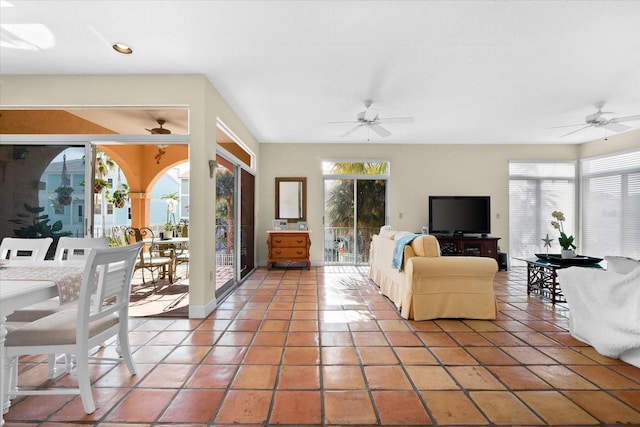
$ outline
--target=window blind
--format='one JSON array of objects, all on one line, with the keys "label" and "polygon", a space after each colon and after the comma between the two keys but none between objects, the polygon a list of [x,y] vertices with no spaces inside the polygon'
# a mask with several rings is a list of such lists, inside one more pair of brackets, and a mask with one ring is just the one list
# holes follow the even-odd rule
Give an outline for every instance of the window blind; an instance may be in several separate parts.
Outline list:
[{"label": "window blind", "polygon": [[576,236],[575,227],[577,222],[576,213],[575,181],[576,177],[576,163],[572,161],[562,162],[524,162],[510,161],[509,166],[509,247],[512,266],[526,264],[514,258],[533,258],[535,253],[547,253],[542,240],[547,234],[552,240],[552,245],[547,252],[552,253],[560,253],[560,247],[558,241],[559,231],[553,228],[551,224],[552,219],[551,213],[555,210],[562,211],[565,215],[566,220],[564,226],[566,234]]},{"label": "window blind", "polygon": [[640,150],[631,152],[581,160],[582,204],[582,253],[597,257],[609,255],[626,256],[640,260]]}]

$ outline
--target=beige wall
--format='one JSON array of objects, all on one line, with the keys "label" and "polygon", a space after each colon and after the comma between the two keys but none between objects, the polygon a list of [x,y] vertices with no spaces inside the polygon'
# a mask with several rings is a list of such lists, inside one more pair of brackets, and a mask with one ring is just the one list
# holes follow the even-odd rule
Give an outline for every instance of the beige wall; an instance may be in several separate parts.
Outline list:
[{"label": "beige wall", "polygon": [[273,181],[276,176],[307,176],[308,204],[307,217],[312,236],[311,259],[314,264],[321,264],[323,255],[323,237],[322,227],[323,199],[322,160],[385,160],[390,162],[389,199],[389,223],[399,230],[418,231],[428,223],[428,208],[427,203],[429,195],[490,195],[492,203],[492,235],[503,238],[499,243],[502,250],[508,250],[508,160],[513,159],[576,159],[577,147],[573,145],[557,145],[540,147],[527,145],[446,145],[380,144],[363,143],[359,144],[262,144],[260,163],[260,192],[263,196],[259,205],[258,232],[258,259],[262,262],[266,260],[266,230],[270,229],[274,213],[275,186]]},{"label": "beige wall", "polygon": [[579,158],[584,158],[598,156],[610,153],[618,152],[622,152],[630,150],[636,150],[640,148],[640,128],[626,133],[610,136],[606,140],[603,138],[582,144],[579,147]]},{"label": "beige wall", "polygon": [[389,224],[400,230],[418,231],[428,223],[428,208],[427,203],[429,195],[490,195],[492,204],[492,236],[501,237],[499,243],[501,250],[508,251],[508,223],[508,160],[575,160],[581,156],[607,153],[640,147],[640,130],[630,133],[611,137],[606,141],[597,141],[580,145],[434,145],[361,143],[355,144],[261,144],[259,193],[263,196],[258,205],[258,260],[262,266],[266,261],[266,230],[270,229],[275,213],[275,177],[307,176],[308,204],[307,214],[309,227],[312,232],[311,260],[314,265],[321,265],[323,257],[323,236],[322,227],[323,201],[322,160],[385,160],[390,162],[391,168],[389,187]]},{"label": "beige wall", "polygon": [[38,107],[42,109],[80,106],[111,107],[164,107],[179,106],[189,108],[190,190],[190,226],[199,232],[190,232],[190,244],[192,248],[190,263],[190,317],[204,317],[215,308],[215,180],[209,178],[208,159],[215,159],[217,119],[221,120],[240,137],[249,148],[258,154],[260,145],[206,78],[201,75],[78,75],[67,76],[39,75],[20,76],[3,75],[0,79],[0,107]]}]

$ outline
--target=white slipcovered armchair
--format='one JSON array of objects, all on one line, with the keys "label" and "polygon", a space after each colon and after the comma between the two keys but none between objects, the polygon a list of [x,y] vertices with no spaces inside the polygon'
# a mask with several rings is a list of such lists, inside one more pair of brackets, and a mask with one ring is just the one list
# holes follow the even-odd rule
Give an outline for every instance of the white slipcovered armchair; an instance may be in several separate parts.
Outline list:
[{"label": "white slipcovered armchair", "polygon": [[558,270],[558,279],[570,310],[570,332],[573,337],[591,345],[602,355],[620,359],[640,368],[640,262],[626,258],[614,257],[604,257],[607,261],[607,270],[590,268],[574,267]]}]

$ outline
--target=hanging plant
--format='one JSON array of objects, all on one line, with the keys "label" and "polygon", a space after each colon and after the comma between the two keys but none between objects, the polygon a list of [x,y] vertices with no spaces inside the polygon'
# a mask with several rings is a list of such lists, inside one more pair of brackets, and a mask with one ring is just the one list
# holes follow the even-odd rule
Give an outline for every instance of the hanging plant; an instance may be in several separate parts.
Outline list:
[{"label": "hanging plant", "polygon": [[94,181],[94,193],[98,194],[101,193],[104,188],[111,188],[111,185],[109,181],[105,179],[101,178],[95,178]]},{"label": "hanging plant", "polygon": [[128,198],[128,189],[129,191],[128,185],[123,183],[108,199],[113,204],[115,208],[123,208],[125,205]]},{"label": "hanging plant", "polygon": [[54,190],[58,195],[58,203],[65,206],[71,204],[72,200],[72,194],[74,190],[72,187],[68,186],[61,186]]}]

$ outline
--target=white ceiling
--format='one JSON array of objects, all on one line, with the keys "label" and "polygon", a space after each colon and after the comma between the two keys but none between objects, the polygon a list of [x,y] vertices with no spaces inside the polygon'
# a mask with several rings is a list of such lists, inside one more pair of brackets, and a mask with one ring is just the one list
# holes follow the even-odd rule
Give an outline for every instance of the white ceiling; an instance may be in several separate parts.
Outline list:
[{"label": "white ceiling", "polygon": [[[414,116],[414,123],[384,125],[393,134],[385,139],[371,133],[371,142],[424,143],[576,143],[604,138],[606,130],[591,128],[560,139],[561,135],[576,128],[549,129],[555,126],[583,123],[586,115],[595,112],[594,103],[605,100],[614,117],[640,114],[640,1],[168,1],[0,1],[1,35],[0,74],[185,74],[204,73],[260,142],[354,142],[368,139],[365,128],[346,137],[338,137],[353,125],[326,122],[355,120],[366,99],[372,99],[381,117]],[[109,47],[116,41],[127,43],[135,50],[131,56],[119,55]],[[133,130],[153,127],[154,122],[123,116]],[[640,129],[640,120],[626,123]]]}]

